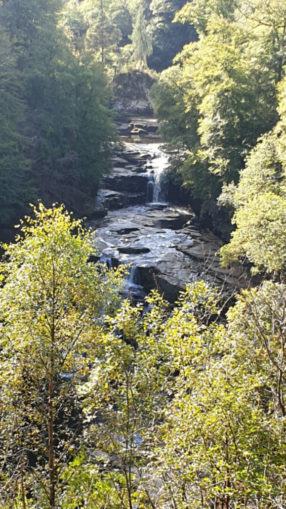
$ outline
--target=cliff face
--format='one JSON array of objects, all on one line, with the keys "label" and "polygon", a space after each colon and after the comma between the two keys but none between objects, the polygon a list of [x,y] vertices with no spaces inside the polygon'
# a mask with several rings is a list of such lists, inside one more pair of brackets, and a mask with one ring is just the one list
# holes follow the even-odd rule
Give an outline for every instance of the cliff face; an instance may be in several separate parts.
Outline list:
[{"label": "cliff face", "polygon": [[155,80],[150,75],[140,71],[133,71],[131,72],[119,74],[114,80],[113,89],[113,94],[114,98],[113,103],[113,108],[118,114],[127,115],[132,114],[149,115],[153,113],[153,109],[150,97],[150,89]]}]

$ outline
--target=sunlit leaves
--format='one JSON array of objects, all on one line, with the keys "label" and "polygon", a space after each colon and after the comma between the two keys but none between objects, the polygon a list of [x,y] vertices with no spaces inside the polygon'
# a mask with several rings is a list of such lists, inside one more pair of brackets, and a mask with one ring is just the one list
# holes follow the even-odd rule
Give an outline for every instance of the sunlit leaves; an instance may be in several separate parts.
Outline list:
[{"label": "sunlit leaves", "polygon": [[[10,484],[1,494],[2,500],[15,499],[20,476],[25,476],[25,484],[38,504],[45,504],[45,490],[56,496],[59,475],[63,464],[77,447],[77,435],[81,427],[80,408],[75,385],[87,375],[90,360],[98,355],[100,348],[98,337],[102,322],[101,315],[113,312],[118,304],[118,291],[121,279],[120,270],[110,272],[102,266],[88,262],[93,250],[92,234],[84,231],[80,221],[72,219],[62,206],[48,209],[41,204],[34,211],[35,218],[26,218],[21,227],[21,232],[15,244],[5,246],[5,257],[1,264],[3,278],[0,296],[1,322],[1,381],[2,389],[0,397],[1,417],[1,465],[7,473]],[[49,477],[53,467],[54,485]]]},{"label": "sunlit leaves", "polygon": [[[268,284],[257,291],[245,292],[229,315],[225,326],[216,326],[214,321],[207,327],[200,327],[194,315],[186,313],[185,317],[176,309],[166,328],[166,336],[174,356],[176,370],[173,382],[173,396],[167,404],[164,423],[158,431],[163,445],[157,449],[157,467],[164,482],[162,493],[164,503],[173,504],[181,509],[189,507],[212,507],[213,503],[233,507],[243,504],[251,505],[257,503],[264,507],[270,500],[277,509],[284,499],[282,458],[285,445],[282,437],[283,433],[285,377],[285,359],[284,348],[285,338],[282,331],[285,326],[285,289],[283,285]],[[215,296],[203,286],[191,289],[201,302],[201,311],[213,299],[212,313],[215,313]],[[188,310],[188,300],[183,300],[182,309]],[[211,300],[205,299],[207,293]]]},{"label": "sunlit leaves", "polygon": [[[171,70],[162,74],[156,94],[159,116],[164,122],[162,132],[166,134],[166,140],[176,146],[177,150],[185,149],[185,154],[181,153],[179,159],[175,153],[174,165],[181,177],[183,184],[189,188],[193,197],[200,198],[211,213],[214,202],[220,192],[223,183],[238,182],[240,172],[251,149],[256,143],[259,136],[273,127],[277,120],[276,85],[283,75],[283,60],[280,49],[284,47],[283,32],[283,7],[279,11],[275,2],[270,2],[264,7],[259,3],[239,1],[235,2],[213,0],[201,2],[200,0],[187,3],[177,17],[184,22],[194,23],[200,34],[200,40],[186,46],[176,60],[180,67],[172,67],[177,80],[173,83]],[[181,123],[181,130],[177,130],[178,118]],[[276,16],[276,23],[272,20]]]},{"label": "sunlit leaves", "polygon": [[228,262],[246,257],[254,266],[253,271],[266,271],[270,273],[281,272],[285,271],[286,254],[285,233],[286,218],[285,214],[286,204],[285,153],[285,118],[283,93],[284,89],[284,82],[282,81],[279,88],[280,92],[280,105],[281,119],[272,131],[262,137],[247,159],[246,168],[241,172],[239,185],[225,190],[225,196],[235,208],[233,222],[237,228],[233,233],[230,243],[222,248],[222,255],[223,263],[227,264]]}]

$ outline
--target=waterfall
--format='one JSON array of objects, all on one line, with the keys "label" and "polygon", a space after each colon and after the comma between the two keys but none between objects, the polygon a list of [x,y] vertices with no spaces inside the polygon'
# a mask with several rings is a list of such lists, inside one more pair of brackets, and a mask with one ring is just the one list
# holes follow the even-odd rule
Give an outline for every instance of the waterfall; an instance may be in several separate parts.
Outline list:
[{"label": "waterfall", "polygon": [[141,286],[141,283],[140,274],[137,266],[133,265],[130,270],[128,278],[128,282],[130,285],[131,286]]},{"label": "waterfall", "polygon": [[168,156],[160,148],[158,144],[154,144],[152,152],[153,156],[151,167],[148,172],[149,178],[147,188],[147,201],[150,203],[161,203],[165,202],[164,189],[162,185],[162,178],[168,164]]},{"label": "waterfall", "polygon": [[143,287],[141,283],[141,280],[139,271],[137,266],[133,265],[130,269],[129,273],[124,285],[123,291],[123,295],[125,298],[129,298],[133,301],[142,301],[145,295]]},{"label": "waterfall", "polygon": [[149,172],[149,177],[147,185],[147,201],[148,203],[152,203],[153,202],[154,194],[154,185],[155,183],[153,174],[150,174]]}]

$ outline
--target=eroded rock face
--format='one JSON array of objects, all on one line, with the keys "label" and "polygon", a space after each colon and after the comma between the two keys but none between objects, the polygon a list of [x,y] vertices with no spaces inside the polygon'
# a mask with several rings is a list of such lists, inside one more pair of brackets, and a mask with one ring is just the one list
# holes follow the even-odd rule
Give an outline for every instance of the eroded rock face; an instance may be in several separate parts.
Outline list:
[{"label": "eroded rock face", "polygon": [[146,199],[146,192],[142,192],[134,193],[123,192],[107,189],[101,189],[98,194],[95,207],[95,210],[92,217],[103,217],[107,214],[108,210],[120,209],[129,206],[139,204],[144,204]]},{"label": "eroded rock face", "polygon": [[127,193],[143,193],[146,198],[148,177],[145,175],[140,175],[133,171],[125,169],[119,168],[114,168],[111,177],[105,177],[102,182],[102,188]]},{"label": "eroded rock face", "polygon": [[150,76],[151,75],[138,71],[134,71],[120,74],[114,79],[113,92],[114,98],[113,109],[117,112],[125,114],[152,114],[153,110],[150,94],[150,89],[154,81]]},{"label": "eroded rock face", "polygon": [[[129,206],[143,204],[147,202],[152,201],[154,192],[155,176],[156,165],[166,164],[166,161],[162,157],[159,148],[159,144],[153,141],[148,143],[138,143],[132,142],[125,143],[123,151],[114,156],[113,161],[114,166],[111,174],[102,179],[96,200],[94,217],[102,217],[104,211],[118,209]],[[141,150],[137,148],[141,146]]]}]

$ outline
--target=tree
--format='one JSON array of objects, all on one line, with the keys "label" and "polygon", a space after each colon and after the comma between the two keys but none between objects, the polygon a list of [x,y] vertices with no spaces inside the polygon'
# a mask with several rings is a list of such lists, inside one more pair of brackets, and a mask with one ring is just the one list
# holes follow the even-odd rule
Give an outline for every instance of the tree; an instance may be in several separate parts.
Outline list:
[{"label": "tree", "polygon": [[198,38],[194,27],[189,24],[182,24],[174,21],[174,16],[182,7],[186,3],[185,0],[170,0],[166,1],[160,0],[152,0],[150,7],[151,12],[150,23],[150,35],[152,40],[153,52],[148,59],[148,63],[149,67],[154,69],[159,72],[169,67],[172,63],[173,58],[180,52],[184,45]]},{"label": "tree", "polygon": [[147,66],[147,57],[151,55],[152,51],[152,45],[150,37],[148,33],[147,28],[146,20],[144,16],[143,6],[141,4],[138,9],[134,26],[131,38],[132,38],[133,53],[133,57],[135,61],[138,66],[142,66],[143,68]]},{"label": "tree", "polygon": [[4,27],[0,23],[1,42],[0,87],[0,150],[1,154],[0,161],[0,200],[1,204],[0,221],[1,226],[9,225],[12,221],[16,221],[25,209],[25,203],[33,196],[32,187],[29,181],[28,172],[31,162],[29,158],[30,139],[27,136],[23,127],[25,116],[25,112],[27,105],[23,97],[24,93],[21,81],[21,75],[17,68],[16,61],[9,35]]},{"label": "tree", "polygon": [[285,285],[265,284],[259,289],[245,291],[229,314],[226,325],[218,323],[218,295],[202,282],[188,288],[182,296],[171,317],[166,321],[163,333],[165,338],[164,343],[169,354],[169,366],[173,374],[164,387],[170,396],[166,404],[163,424],[157,429],[158,445],[154,456],[157,470],[153,477],[162,479],[161,501],[158,507],[191,508],[214,508],[232,509],[236,507],[281,508],[285,502],[283,454],[285,443],[283,438],[285,385],[285,336],[282,331],[285,321]]},{"label": "tree", "polygon": [[[166,366],[164,362],[164,348],[159,335],[165,319],[166,304],[155,294],[148,297],[147,301],[153,306],[153,310],[142,317],[143,306],[134,307],[126,300],[115,316],[107,320],[105,332],[102,338],[102,356],[94,365],[87,382],[79,386],[79,392],[84,401],[84,411],[86,419],[85,438],[85,460],[81,464],[82,470],[86,468],[90,483],[94,484],[93,497],[100,480],[107,487],[105,503],[112,509],[135,509],[138,505],[153,508],[156,496],[152,489],[153,483],[150,463],[156,438],[156,430],[161,420],[166,399],[161,391],[166,381]],[[89,472],[96,456],[101,474],[95,470],[93,477]]]},{"label": "tree", "polygon": [[0,401],[1,423],[0,427],[1,443],[1,504],[16,504],[19,496],[24,508],[29,500],[37,506],[54,508],[59,505],[61,473],[64,464],[75,455],[79,444],[79,431],[81,427],[80,405],[76,393],[76,385],[86,376],[89,364],[98,353],[97,335],[101,325],[101,315],[111,313],[118,304],[118,290],[121,280],[119,271],[109,271],[102,266],[89,262],[93,249],[92,234],[84,231],[81,222],[72,219],[62,206],[46,210],[42,204],[34,211],[35,218],[27,218],[21,225],[21,231],[15,244],[5,245],[5,258],[1,264],[1,392]]},{"label": "tree", "polygon": [[[63,202],[80,215],[87,214],[91,207],[91,203],[97,191],[100,176],[111,168],[112,145],[116,138],[116,134],[109,108],[109,92],[102,68],[86,53],[79,55],[73,54],[68,39],[58,25],[59,12],[63,3],[56,0],[33,2],[11,0],[0,5],[0,22],[6,34],[14,67],[15,77],[10,76],[11,83],[9,94],[13,93],[14,100],[13,107],[6,111],[7,122],[13,122],[13,133],[10,127],[10,144],[15,160],[14,169],[8,174],[15,177],[15,190],[9,189],[8,196],[15,196],[18,188],[16,180],[24,174],[25,162],[30,171],[29,175],[25,174],[22,180],[26,179],[27,184],[22,186],[19,198],[24,202],[22,206],[26,206],[28,200],[24,192],[30,179],[37,195],[48,205],[56,201]],[[13,111],[17,109],[17,121]]]},{"label": "tree", "polygon": [[286,258],[285,229],[286,184],[285,177],[285,115],[284,100],[285,78],[279,85],[280,94],[279,109],[281,117],[274,129],[262,137],[247,159],[246,168],[241,172],[240,181],[237,187],[231,186],[225,188],[222,200],[229,201],[235,208],[233,219],[236,229],[232,234],[231,242],[222,248],[222,260],[224,264],[241,259],[245,257],[251,262],[253,272],[283,273],[285,269]]},{"label": "tree", "polygon": [[276,86],[284,70],[278,64],[284,42],[283,36],[284,16],[283,8],[279,9],[274,0],[265,9],[258,3],[252,2],[251,8],[246,7],[249,3],[242,1],[232,2],[217,0],[203,2],[199,1],[188,3],[174,19],[194,24],[200,35],[200,40],[186,45],[175,61],[174,73],[178,72],[175,86],[169,86],[170,94],[166,97],[165,90],[169,83],[170,71],[162,73],[159,85],[162,89],[161,100],[159,91],[159,106],[158,110],[162,120],[167,120],[169,127],[164,125],[164,131],[172,133],[178,121],[167,114],[171,92],[174,96],[170,103],[175,103],[183,118],[183,132],[178,135],[184,143],[186,153],[182,153],[178,171],[181,175],[182,183],[189,187],[191,196],[202,200],[204,206],[213,208],[224,182],[238,182],[240,170],[244,168],[247,156],[261,135],[273,128],[277,121],[277,111]]},{"label": "tree", "polygon": [[[87,419],[85,456],[78,457],[78,479],[70,484],[65,503],[72,508],[84,497],[86,507],[105,505],[113,509],[133,508],[139,506],[159,509],[167,507],[179,509],[202,508],[233,509],[237,506],[280,509],[285,501],[283,452],[285,445],[283,435],[285,407],[285,336],[282,331],[285,324],[285,285],[268,283],[259,288],[244,292],[230,311],[224,324],[220,322],[220,294],[201,281],[186,288],[171,313],[166,312],[165,303],[157,296],[150,297],[152,308],[142,317],[140,308],[133,308],[126,302],[110,322],[103,339],[103,356],[80,389],[80,394],[85,398],[85,412]],[[82,485],[90,487],[87,498],[83,493]],[[76,466],[73,462],[67,470],[67,474]]]},{"label": "tree", "polygon": [[128,6],[126,1],[112,0],[113,1],[99,0],[95,1],[85,0],[80,3],[70,0],[64,6],[61,16],[61,23],[65,30],[77,54],[80,55],[86,52],[90,53],[95,61],[100,61],[108,71],[116,72],[121,59],[121,47],[130,44],[129,37],[132,31],[132,21]]}]

